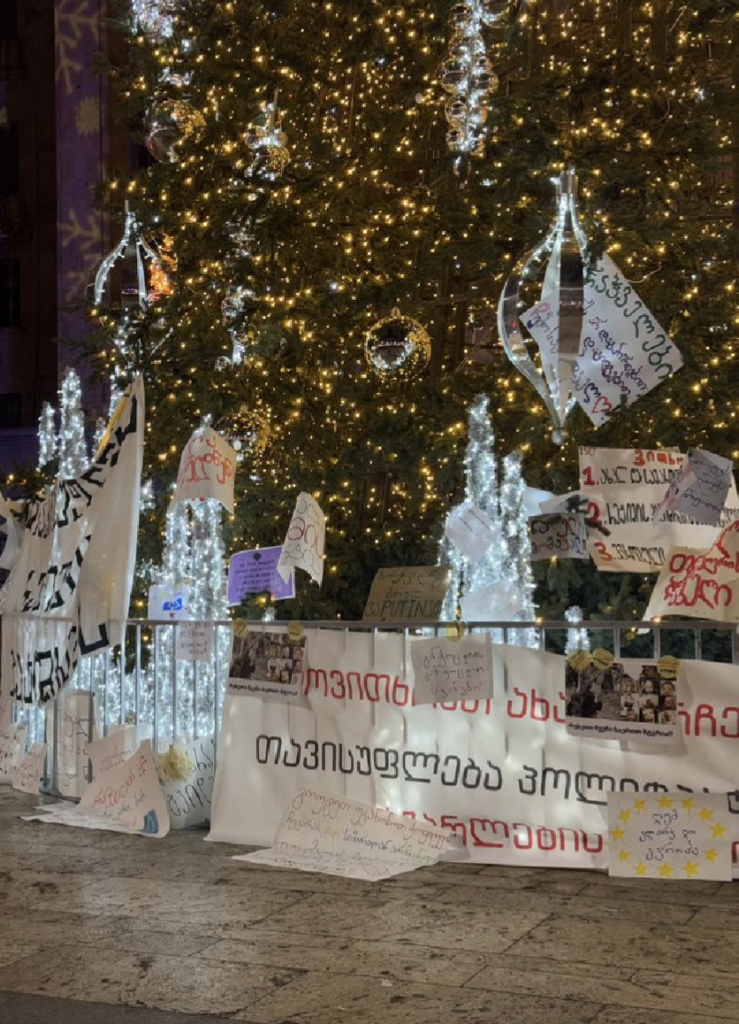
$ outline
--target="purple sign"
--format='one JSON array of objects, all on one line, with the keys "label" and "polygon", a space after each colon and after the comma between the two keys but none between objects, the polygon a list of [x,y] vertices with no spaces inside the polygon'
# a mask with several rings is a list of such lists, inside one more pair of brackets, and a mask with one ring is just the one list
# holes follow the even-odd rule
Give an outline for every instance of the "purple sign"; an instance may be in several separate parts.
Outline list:
[{"label": "purple sign", "polygon": [[228,601],[230,605],[238,605],[247,594],[269,591],[272,601],[295,598],[295,585],[294,570],[290,575],[287,583],[283,581],[276,568],[282,552],[282,545],[238,552],[231,557],[229,565],[228,590]]}]

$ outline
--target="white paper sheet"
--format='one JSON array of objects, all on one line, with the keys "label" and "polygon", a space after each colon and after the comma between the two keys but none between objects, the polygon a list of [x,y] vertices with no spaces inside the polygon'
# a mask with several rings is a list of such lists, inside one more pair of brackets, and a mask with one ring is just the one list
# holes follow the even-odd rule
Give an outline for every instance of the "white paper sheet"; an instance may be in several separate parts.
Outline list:
[{"label": "white paper sheet", "polygon": [[47,743],[33,743],[13,774],[13,788],[20,791],[33,794],[39,794],[40,781],[44,771],[47,749]]},{"label": "white paper sheet", "polygon": [[301,789],[292,800],[280,826],[274,846],[266,850],[232,858],[255,863],[353,878],[372,882],[392,877],[437,862],[447,849],[452,837],[450,832],[432,825],[419,824],[412,819],[338,795],[313,789]]},{"label": "white paper sheet", "polygon": [[325,532],[325,517],[319,505],[311,495],[303,492],[297,498],[295,509],[284,540],[283,551],[276,569],[286,583],[293,568],[300,568],[307,572],[315,582],[321,585],[324,570]]},{"label": "white paper sheet", "polygon": [[184,449],[181,458],[174,496],[170,504],[170,508],[179,502],[211,498],[218,500],[231,514],[234,510],[234,486],[236,467],[236,453],[226,440],[210,427],[202,427],[194,432]]},{"label": "white paper sheet", "polygon": [[137,728],[133,725],[125,725],[111,732],[107,736],[91,742],[86,746],[92,768],[92,779],[97,780],[104,774],[115,768],[134,755],[138,746]]},{"label": "white paper sheet", "polygon": [[500,530],[486,513],[471,503],[464,503],[452,510],[447,519],[444,529],[445,534],[469,561],[476,565],[500,535]]},{"label": "white paper sheet", "polygon": [[664,499],[655,511],[653,518],[657,522],[668,512],[680,512],[701,523],[717,527],[721,522],[730,488],[733,482],[733,461],[698,449],[688,449],[687,456],[680,473],[672,482]]},{"label": "white paper sheet", "polygon": [[176,660],[201,661],[209,662],[213,655],[214,633],[213,625],[205,622],[181,621],[176,628],[175,656]]},{"label": "white paper sheet", "polygon": [[455,641],[441,637],[430,639],[416,639],[411,642],[411,655],[414,674],[415,704],[430,704],[451,701],[486,699],[493,697],[493,677],[489,635],[467,635]]}]

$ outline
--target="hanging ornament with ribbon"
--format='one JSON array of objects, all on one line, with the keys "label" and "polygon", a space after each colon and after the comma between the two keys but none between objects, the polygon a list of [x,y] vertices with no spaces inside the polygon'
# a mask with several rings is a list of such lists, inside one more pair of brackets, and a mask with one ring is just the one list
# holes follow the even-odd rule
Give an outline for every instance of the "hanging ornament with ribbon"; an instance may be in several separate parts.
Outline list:
[{"label": "hanging ornament with ribbon", "polygon": [[273,180],[281,176],[290,161],[290,155],[287,145],[287,136],[281,125],[277,108],[278,92],[275,91],[273,102],[264,104],[263,112],[245,131],[244,140],[254,156],[248,172],[253,176],[263,176]]},{"label": "hanging ornament with ribbon", "polygon": [[576,402],[572,392],[572,379],[580,348],[583,320],[584,266],[588,241],[579,220],[577,206],[577,174],[571,169],[556,180],[556,217],[546,237],[539,245],[527,252],[506,281],[498,306],[498,329],[505,352],[512,363],[533,385],[547,408],[553,425],[552,440],[557,444],[564,444],[568,435],[564,425]]}]

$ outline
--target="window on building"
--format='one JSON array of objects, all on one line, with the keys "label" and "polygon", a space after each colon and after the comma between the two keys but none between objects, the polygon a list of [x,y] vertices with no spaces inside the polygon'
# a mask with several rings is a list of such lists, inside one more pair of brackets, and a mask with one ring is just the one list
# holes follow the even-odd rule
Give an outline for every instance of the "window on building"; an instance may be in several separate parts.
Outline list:
[{"label": "window on building", "polygon": [[19,158],[17,125],[0,126],[0,197],[18,194],[19,176]]},{"label": "window on building", "polygon": [[0,395],[0,429],[16,428],[21,426],[21,397],[20,393],[6,393]]},{"label": "window on building", "polygon": [[20,261],[15,258],[1,258],[0,263],[0,328],[15,327],[20,326]]},{"label": "window on building", "polygon": [[15,39],[18,35],[17,21],[18,5],[17,0],[0,0],[0,39]]}]

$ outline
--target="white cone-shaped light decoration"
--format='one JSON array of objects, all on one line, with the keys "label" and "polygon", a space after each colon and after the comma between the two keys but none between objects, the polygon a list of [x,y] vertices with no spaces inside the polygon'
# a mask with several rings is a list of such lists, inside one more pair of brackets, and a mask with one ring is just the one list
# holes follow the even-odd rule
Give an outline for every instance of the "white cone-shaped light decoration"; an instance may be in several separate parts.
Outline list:
[{"label": "white cone-shaped light decoration", "polygon": [[122,236],[118,243],[103,259],[95,277],[93,292],[95,305],[122,309],[124,315],[146,310],[149,303],[149,264],[157,259],[157,253],[145,239],[137,220],[126,204],[124,228]]},{"label": "white cone-shaped light decoration", "polygon": [[577,175],[572,170],[564,173],[557,182],[557,216],[543,242],[525,254],[506,282],[498,305],[498,327],[503,347],[512,363],[533,385],[546,406],[553,424],[552,439],[562,445],[567,437],[565,422],[575,403],[571,388],[573,370],[578,357],[583,319],[583,280],[587,238],[579,222],[577,207]]}]

